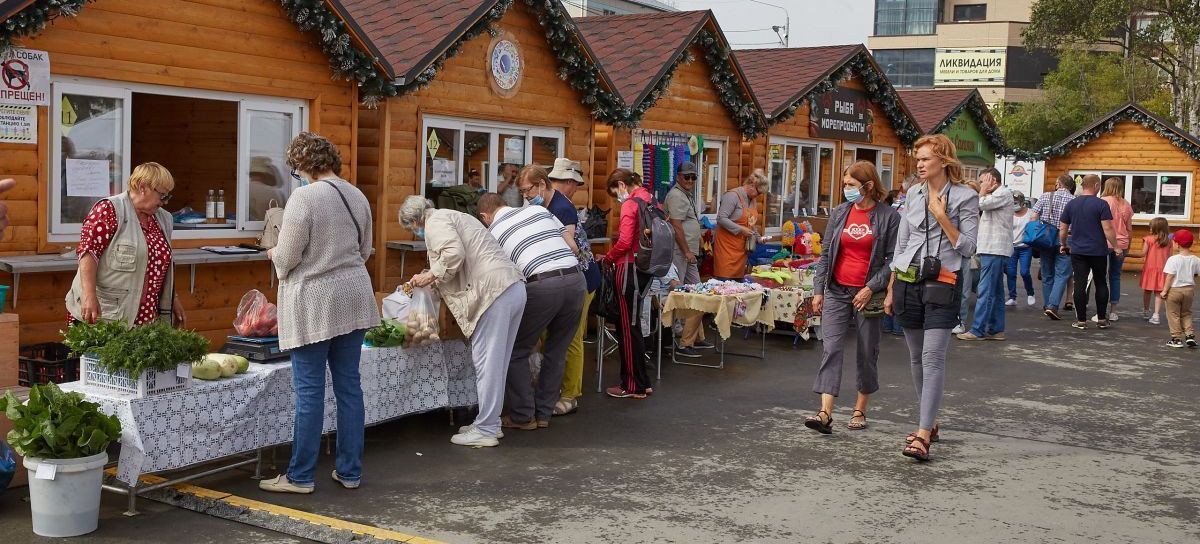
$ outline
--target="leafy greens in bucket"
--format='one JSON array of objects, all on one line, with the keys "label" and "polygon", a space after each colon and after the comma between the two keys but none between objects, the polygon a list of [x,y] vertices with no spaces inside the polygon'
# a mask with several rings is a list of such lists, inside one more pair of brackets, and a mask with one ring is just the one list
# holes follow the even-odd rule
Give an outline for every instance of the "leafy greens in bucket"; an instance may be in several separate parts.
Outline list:
[{"label": "leafy greens in bucket", "polygon": [[13,428],[7,435],[7,442],[22,456],[46,459],[71,459],[91,456],[105,451],[110,444],[120,438],[121,424],[116,416],[106,416],[100,412],[98,404],[85,401],[83,394],[76,392],[64,392],[54,383],[31,387],[28,400],[24,405],[9,391],[0,401],[0,409],[13,424]]}]

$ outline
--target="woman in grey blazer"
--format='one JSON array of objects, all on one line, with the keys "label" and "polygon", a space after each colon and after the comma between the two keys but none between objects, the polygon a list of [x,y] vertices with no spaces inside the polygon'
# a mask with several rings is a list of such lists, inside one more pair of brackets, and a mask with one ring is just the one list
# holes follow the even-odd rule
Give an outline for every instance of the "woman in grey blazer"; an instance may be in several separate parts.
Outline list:
[{"label": "woman in grey blazer", "polygon": [[855,322],[857,353],[857,401],[847,429],[860,430],[867,428],[866,413],[869,396],[879,389],[877,371],[883,300],[890,278],[890,269],[900,214],[881,202],[887,195],[873,162],[859,161],[845,168],[843,175],[843,192],[846,200],[832,212],[823,240],[823,251],[814,271],[813,313],[822,314],[821,334],[823,345],[823,356],[812,390],[820,395],[821,409],[817,414],[806,419],[805,426],[824,434],[832,433],[832,409],[841,387],[843,354],[850,337],[851,322]]},{"label": "woman in grey blazer", "polygon": [[917,430],[907,436],[903,454],[921,461],[929,460],[929,443],[938,440],[937,412],[942,398],[947,351],[952,330],[958,323],[958,312],[962,294],[961,265],[975,253],[980,214],[978,193],[961,182],[961,166],[953,143],[944,135],[924,136],[916,142],[917,169],[921,182],[909,190],[899,225],[892,277],[884,307],[904,329],[910,357],[911,369],[920,407],[920,422]]}]

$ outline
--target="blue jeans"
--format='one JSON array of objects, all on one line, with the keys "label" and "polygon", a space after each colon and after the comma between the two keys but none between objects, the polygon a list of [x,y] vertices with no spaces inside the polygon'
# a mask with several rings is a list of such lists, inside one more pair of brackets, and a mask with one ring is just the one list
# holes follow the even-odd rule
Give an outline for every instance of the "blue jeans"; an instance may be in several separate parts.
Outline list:
[{"label": "blue jeans", "polygon": [[1014,247],[1014,253],[1009,259],[1006,271],[1007,281],[1008,295],[1010,299],[1017,299],[1017,275],[1019,266],[1020,275],[1023,281],[1026,293],[1029,297],[1035,295],[1034,285],[1031,273],[1032,253],[1032,248],[1027,246],[1023,247]]},{"label": "blue jeans", "polygon": [[324,341],[299,347],[291,350],[296,406],[292,454],[287,474],[288,480],[302,486],[313,485],[324,419],[325,370],[328,363],[336,400],[337,442],[336,470],[342,481],[355,482],[361,479],[365,426],[365,413],[359,366],[365,330],[359,330]]},{"label": "blue jeans", "polygon": [[969,299],[970,294],[977,292],[979,270],[971,270],[971,257],[963,258],[960,273],[963,287],[959,315],[959,322],[965,327],[970,321],[970,313],[971,305]]},{"label": "blue jeans", "polygon": [[1009,257],[998,255],[980,254],[981,266],[978,272],[979,280],[974,322],[970,332],[977,337],[983,337],[1004,332],[1005,328],[1005,314],[1003,282],[1003,276]]},{"label": "blue jeans", "polygon": [[883,317],[883,333],[899,334],[903,334],[903,329],[895,319],[890,315],[885,314]]},{"label": "blue jeans", "polygon": [[1118,257],[1112,252],[1110,252],[1108,258],[1109,281],[1110,287],[1110,304],[1115,305],[1119,302],[1120,298],[1121,274],[1125,257]]},{"label": "blue jeans", "polygon": [[1042,280],[1043,284],[1043,309],[1049,309],[1058,310],[1063,299],[1065,289],[1072,272],[1071,260],[1069,255],[1063,255],[1055,251],[1042,251],[1040,255]]}]

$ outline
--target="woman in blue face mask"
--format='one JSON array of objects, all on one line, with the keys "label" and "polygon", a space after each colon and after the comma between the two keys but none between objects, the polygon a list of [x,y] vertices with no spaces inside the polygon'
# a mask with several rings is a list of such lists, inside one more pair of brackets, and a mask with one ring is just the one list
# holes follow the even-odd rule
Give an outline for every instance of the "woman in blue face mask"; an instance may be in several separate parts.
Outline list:
[{"label": "woman in blue face mask", "polygon": [[517,181],[517,187],[526,203],[536,206],[544,206],[554,197],[554,191],[547,179],[536,176],[526,175],[526,171],[523,170]]},{"label": "woman in blue face mask", "polygon": [[824,434],[832,433],[832,410],[841,385],[843,353],[853,340],[857,349],[857,398],[854,411],[847,426],[851,430],[861,430],[867,427],[865,412],[870,395],[879,389],[877,371],[883,300],[890,278],[890,270],[900,218],[898,212],[883,203],[887,193],[872,162],[859,160],[845,169],[843,180],[844,203],[833,210],[828,222],[820,259],[814,270],[813,312],[822,315],[823,358],[812,390],[820,395],[821,409],[817,414],[806,419],[805,426]]}]

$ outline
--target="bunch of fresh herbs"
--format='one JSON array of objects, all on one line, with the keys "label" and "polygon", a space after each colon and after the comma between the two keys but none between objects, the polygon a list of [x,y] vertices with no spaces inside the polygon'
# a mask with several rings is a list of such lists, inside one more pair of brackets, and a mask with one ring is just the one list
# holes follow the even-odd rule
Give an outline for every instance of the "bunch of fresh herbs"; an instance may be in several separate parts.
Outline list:
[{"label": "bunch of fresh herbs", "polygon": [[7,435],[7,442],[22,456],[45,459],[71,459],[91,456],[105,451],[109,445],[121,437],[121,425],[116,416],[106,416],[100,412],[98,404],[85,401],[83,394],[76,392],[64,392],[54,383],[35,385],[30,389],[28,401],[23,404],[9,391],[0,401],[0,410],[13,423],[13,428]]},{"label": "bunch of fresh herbs", "polygon": [[93,353],[98,349],[102,347],[118,336],[128,331],[129,327],[123,322],[110,322],[100,321],[94,324],[82,322],[75,322],[65,331],[59,331],[64,337],[64,344],[71,349],[73,355],[81,355]]},{"label": "bunch of fresh herbs", "polygon": [[180,364],[196,362],[203,358],[208,351],[209,345],[207,339],[192,331],[176,329],[163,320],[157,320],[152,323],[130,329],[114,338],[98,349],[94,350],[99,359],[98,366],[108,372],[127,371],[131,377],[136,378],[146,371],[165,371],[174,368]]},{"label": "bunch of fresh herbs", "polygon": [[392,347],[401,346],[405,343],[407,334],[406,326],[398,321],[393,319],[383,319],[379,325],[371,329],[366,333],[365,338],[371,347]]}]

